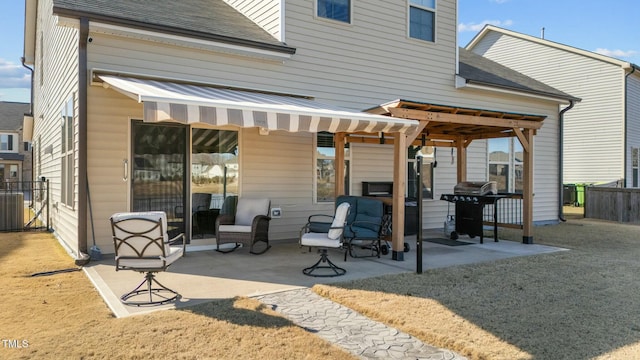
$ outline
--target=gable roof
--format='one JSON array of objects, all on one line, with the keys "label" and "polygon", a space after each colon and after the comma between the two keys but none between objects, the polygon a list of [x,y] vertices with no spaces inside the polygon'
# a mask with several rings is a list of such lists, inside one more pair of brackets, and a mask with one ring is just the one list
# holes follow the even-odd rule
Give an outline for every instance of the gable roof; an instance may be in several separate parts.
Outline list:
[{"label": "gable roof", "polygon": [[536,95],[575,101],[580,101],[580,99],[572,96],[505,66],[460,47],[459,52],[459,76],[465,79],[467,84],[474,84],[494,87]]},{"label": "gable roof", "polygon": [[591,58],[602,61],[622,67],[624,69],[632,69],[630,68],[640,69],[638,65],[611,57],[560,43],[537,37],[520,33],[502,28],[492,25],[485,25],[485,27],[469,42],[465,48],[469,50],[473,49],[477,43],[479,43],[489,32],[496,32],[524,40],[529,41],[551,47]]},{"label": "gable roof", "polygon": [[22,127],[23,123],[24,114],[30,111],[30,103],[6,102],[0,102],[0,130],[18,131]]},{"label": "gable roof", "polygon": [[85,17],[95,21],[164,33],[198,38],[275,51],[291,54],[295,53],[295,49],[277,40],[266,31],[222,0],[94,0],[90,1],[82,0],[53,0],[53,11],[56,15],[75,18],[80,17]]}]

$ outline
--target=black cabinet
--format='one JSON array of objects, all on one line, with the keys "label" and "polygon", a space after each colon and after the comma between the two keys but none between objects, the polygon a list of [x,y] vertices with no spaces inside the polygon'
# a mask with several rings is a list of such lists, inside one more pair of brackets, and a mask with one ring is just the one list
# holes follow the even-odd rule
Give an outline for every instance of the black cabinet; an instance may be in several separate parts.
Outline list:
[{"label": "black cabinet", "polygon": [[476,236],[481,236],[481,243],[483,239],[483,214],[484,204],[468,202],[457,202],[455,205],[455,216],[456,232],[459,234],[467,234],[472,238]]}]

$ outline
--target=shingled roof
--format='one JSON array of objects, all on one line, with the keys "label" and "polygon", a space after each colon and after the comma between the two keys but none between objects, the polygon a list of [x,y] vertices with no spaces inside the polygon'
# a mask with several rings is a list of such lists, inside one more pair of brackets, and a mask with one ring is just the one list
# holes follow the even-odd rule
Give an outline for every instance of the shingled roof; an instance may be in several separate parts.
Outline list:
[{"label": "shingled roof", "polygon": [[7,131],[17,131],[22,127],[24,114],[30,111],[30,103],[6,102],[0,102],[0,131],[4,130]]},{"label": "shingled roof", "polygon": [[580,99],[556,89],[550,86],[505,66],[481,56],[463,48],[459,48],[459,75],[465,79],[467,83],[490,86],[537,95],[576,101],[580,101]]},{"label": "shingled roof", "polygon": [[91,20],[165,33],[199,38],[276,51],[291,54],[295,53],[295,49],[276,39],[266,31],[222,0],[94,0],[90,1],[82,0],[54,0],[53,12],[57,15],[69,17],[85,17]]}]

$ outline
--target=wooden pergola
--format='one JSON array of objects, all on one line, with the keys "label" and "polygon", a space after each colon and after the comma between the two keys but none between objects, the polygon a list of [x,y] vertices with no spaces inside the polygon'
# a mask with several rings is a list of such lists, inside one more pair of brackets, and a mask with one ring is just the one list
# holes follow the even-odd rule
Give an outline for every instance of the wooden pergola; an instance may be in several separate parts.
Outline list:
[{"label": "wooden pergola", "polygon": [[[533,138],[546,116],[521,114],[442,105],[403,100],[397,100],[366,111],[368,112],[400,118],[417,120],[420,124],[416,131],[408,134],[396,133],[386,139],[382,133],[378,139],[370,134],[346,133],[335,133],[336,151],[336,163],[344,163],[344,146],[347,142],[360,143],[394,144],[393,210],[392,219],[394,229],[404,229],[404,191],[407,179],[407,154],[409,146],[430,146],[455,148],[457,152],[457,182],[467,181],[467,149],[473,140],[509,137],[517,137],[523,149],[523,243],[533,244]],[[392,236],[392,252],[394,260],[403,260],[404,235],[402,231],[393,231]],[[344,181],[336,181],[336,194],[344,194]],[[336,166],[336,179],[344,179],[344,167]]]}]

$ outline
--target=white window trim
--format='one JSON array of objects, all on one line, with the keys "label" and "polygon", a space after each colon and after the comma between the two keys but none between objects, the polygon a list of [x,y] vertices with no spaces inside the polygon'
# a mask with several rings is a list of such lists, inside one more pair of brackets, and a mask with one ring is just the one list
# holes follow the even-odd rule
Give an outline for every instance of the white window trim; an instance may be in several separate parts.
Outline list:
[{"label": "white window trim", "polygon": [[510,193],[515,193],[516,191],[515,187],[516,183],[515,169],[517,164],[524,166],[524,161],[517,162],[515,155],[515,141],[519,144],[519,140],[515,137],[510,137],[512,138],[507,138],[509,142],[508,155],[508,161],[492,161],[490,158],[490,151],[489,143],[491,139],[487,139],[487,161],[486,178],[489,179],[490,177],[490,165],[494,164],[497,165],[507,165],[509,169],[509,175],[507,187],[506,191]]},{"label": "white window trim", "polygon": [[[1,139],[5,135],[7,139],[7,148],[6,150],[2,150],[1,144],[0,147],[0,152],[9,153],[18,153],[19,151],[17,147],[17,144],[18,134],[12,133],[0,133],[0,144],[3,143]],[[11,145],[11,149],[9,149],[9,145]],[[9,137],[11,137],[11,139],[9,142]]]},{"label": "white window trim", "polygon": [[313,15],[315,19],[322,21],[326,21],[330,23],[335,24],[346,26],[351,26],[354,22],[354,17],[353,4],[355,0],[349,0],[349,17],[350,21],[346,22],[326,17],[318,16],[318,0],[313,0]]},{"label": "white window trim", "polygon": [[[437,25],[438,21],[437,8],[437,1],[439,0],[434,0],[435,7],[433,8],[426,7],[421,5],[412,3],[411,0],[407,0],[406,13],[406,37],[413,41],[419,42],[423,44],[437,44]],[[426,40],[418,38],[411,37],[410,32],[411,28],[410,19],[411,11],[411,7],[413,7],[431,12],[434,14],[433,33],[433,41]]]}]

